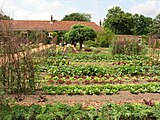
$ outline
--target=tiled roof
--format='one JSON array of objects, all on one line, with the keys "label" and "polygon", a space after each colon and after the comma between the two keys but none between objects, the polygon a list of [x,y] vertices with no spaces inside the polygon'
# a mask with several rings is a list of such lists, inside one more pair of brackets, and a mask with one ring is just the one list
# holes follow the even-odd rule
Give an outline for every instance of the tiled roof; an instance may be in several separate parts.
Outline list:
[{"label": "tiled roof", "polygon": [[11,26],[13,30],[40,30],[55,31],[70,30],[72,26],[72,25],[79,24],[80,24],[92,27],[92,28],[97,31],[101,31],[104,29],[93,22],[89,22],[73,21],[55,21],[52,23],[49,21],[32,20],[0,20],[1,23],[7,24]]}]

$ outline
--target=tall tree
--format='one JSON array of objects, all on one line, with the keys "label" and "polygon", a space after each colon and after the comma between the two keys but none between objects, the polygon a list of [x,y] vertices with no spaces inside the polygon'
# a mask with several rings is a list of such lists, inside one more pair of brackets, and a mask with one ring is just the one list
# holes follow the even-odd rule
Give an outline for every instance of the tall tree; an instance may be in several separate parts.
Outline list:
[{"label": "tall tree", "polygon": [[158,14],[154,20],[153,21],[153,22],[151,30],[151,34],[155,34],[159,36],[160,36],[160,14]]},{"label": "tall tree", "polygon": [[80,51],[82,50],[82,46],[83,42],[89,40],[94,40],[92,39],[96,38],[96,32],[90,27],[82,25],[76,25],[72,26],[72,27],[70,31],[66,33],[64,37],[66,38],[64,39],[68,41],[66,42],[70,42],[72,44],[79,42],[80,46]]},{"label": "tall tree", "polygon": [[91,14],[81,13],[77,13],[79,12],[75,13],[72,13],[68,15],[64,15],[66,16],[61,20],[64,21],[91,21]]},{"label": "tall tree", "polygon": [[133,26],[133,19],[131,14],[130,13],[126,13],[123,11],[122,10],[119,6],[115,6],[117,7],[114,7],[109,10],[108,11],[107,16],[106,14],[106,18],[104,22],[104,27],[107,28],[107,27],[113,31],[114,33],[119,34],[131,34],[130,28]]},{"label": "tall tree", "polygon": [[133,34],[136,35],[147,35],[150,31],[150,25],[151,25],[153,21],[152,22],[152,18],[148,17],[144,17],[146,16],[139,14],[141,15],[136,14],[132,16],[134,17],[133,18],[134,22],[133,20],[134,24],[134,27],[132,29]]},{"label": "tall tree", "polygon": [[117,7],[114,7],[108,10],[108,12],[106,16],[106,18],[103,24],[105,28],[109,28],[110,29],[116,34],[120,34],[141,35],[145,35],[149,33],[149,27],[152,23],[152,18],[148,17],[143,16],[145,15],[139,15],[137,14],[133,15],[130,13],[125,13],[119,6],[115,6]]}]

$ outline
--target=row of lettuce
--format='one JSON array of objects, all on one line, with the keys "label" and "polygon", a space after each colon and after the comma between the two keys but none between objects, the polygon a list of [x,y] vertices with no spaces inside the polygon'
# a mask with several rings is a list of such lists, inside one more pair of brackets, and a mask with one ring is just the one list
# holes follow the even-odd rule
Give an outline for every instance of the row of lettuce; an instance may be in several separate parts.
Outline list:
[{"label": "row of lettuce", "polygon": [[132,55],[134,56],[119,54],[113,55],[105,53],[100,53],[96,54],[92,53],[81,53],[77,54],[67,53],[68,54],[56,55],[51,55],[50,58],[53,59],[51,58],[62,59],[60,60],[64,59],[67,59],[71,61],[79,62],[83,62],[90,61],[88,62],[97,61],[103,61],[107,62],[112,61],[126,61],[139,60],[141,61],[150,60],[152,59],[148,56],[140,55]]},{"label": "row of lettuce", "polygon": [[119,84],[115,85],[111,84],[101,85],[88,85],[84,86],[80,85],[69,85],[71,86],[66,85],[62,86],[63,85],[53,86],[43,86],[42,89],[45,93],[50,94],[55,94],[60,95],[64,94],[71,95],[82,95],[87,94],[85,95],[90,95],[97,94],[95,95],[105,94],[110,95],[118,93],[120,91],[131,91],[129,92],[134,94],[143,93],[160,93],[160,84],[158,83],[149,83],[147,84]]},{"label": "row of lettuce", "polygon": [[122,62],[124,61],[118,62],[113,62],[109,63],[105,62],[103,66],[99,66],[95,64],[96,65],[85,64],[87,65],[77,65],[73,64],[66,59],[60,59],[54,58],[50,57],[52,58],[48,58],[45,62],[41,64],[37,64],[35,69],[36,69],[37,72],[45,72],[52,75],[56,76],[60,75],[65,76],[69,75],[70,76],[84,76],[82,75],[89,76],[94,76],[103,75],[101,76],[109,75],[113,76],[114,75],[120,76],[125,75],[129,75],[133,76],[140,75],[146,75],[151,76],[160,75],[160,65],[158,62],[148,61],[134,61]]},{"label": "row of lettuce", "polygon": [[60,59],[64,58],[72,61],[79,62],[83,62],[90,61],[88,62],[97,61],[103,61],[107,62],[112,61],[122,61],[137,60],[143,61],[147,60],[150,60],[151,58],[147,56],[139,55],[132,55],[134,56],[119,54],[114,55],[103,53],[96,54],[92,53],[86,53],[74,54],[68,53],[68,54],[56,56],[56,58],[60,58]]},{"label": "row of lettuce", "polygon": [[159,103],[155,103],[151,105],[143,104],[122,104],[124,105],[112,104],[108,103],[97,109],[92,106],[86,107],[88,108],[83,108],[81,104],[76,104],[72,106],[65,104],[57,103],[53,105],[40,106],[40,105],[23,106],[15,105],[11,107],[7,106],[3,106],[1,110],[0,115],[1,120],[159,120],[160,118],[160,105]]}]

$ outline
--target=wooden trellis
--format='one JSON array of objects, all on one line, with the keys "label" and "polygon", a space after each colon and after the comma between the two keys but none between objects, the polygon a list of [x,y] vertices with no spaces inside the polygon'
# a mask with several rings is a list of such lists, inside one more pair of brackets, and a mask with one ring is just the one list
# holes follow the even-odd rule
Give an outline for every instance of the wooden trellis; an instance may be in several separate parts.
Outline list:
[{"label": "wooden trellis", "polygon": [[149,50],[149,54],[154,60],[158,60],[159,62],[160,58],[160,40],[158,36],[154,35],[155,36],[151,36],[150,35],[148,44]]}]

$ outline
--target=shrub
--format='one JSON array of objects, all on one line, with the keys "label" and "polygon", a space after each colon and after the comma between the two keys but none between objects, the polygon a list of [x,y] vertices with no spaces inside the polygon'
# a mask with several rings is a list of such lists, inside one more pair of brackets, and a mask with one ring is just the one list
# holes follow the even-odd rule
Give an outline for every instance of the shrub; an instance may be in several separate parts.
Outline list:
[{"label": "shrub", "polygon": [[145,49],[143,42],[138,40],[129,40],[123,39],[125,40],[117,40],[113,42],[112,49],[112,53],[113,55],[118,54],[135,55],[139,55],[143,53],[144,53],[144,47]]},{"label": "shrub", "polygon": [[91,40],[87,40],[89,41],[84,41],[84,45],[88,47],[97,47],[96,42]]},{"label": "shrub", "polygon": [[85,45],[89,47],[108,47],[112,44],[111,43],[115,38],[111,30],[107,29],[104,30],[106,31],[103,31],[97,32],[97,39],[96,37],[95,41],[89,40],[84,42]]},{"label": "shrub", "polygon": [[97,37],[95,43],[96,43],[96,47],[108,47],[112,44],[111,43],[114,38],[112,31],[108,29],[105,29],[105,31],[97,32]]},{"label": "shrub", "polygon": [[53,39],[57,34],[57,32],[53,32],[52,35]]},{"label": "shrub", "polygon": [[147,45],[148,45],[149,39],[149,37],[144,35],[141,36],[141,37],[144,44]]}]

